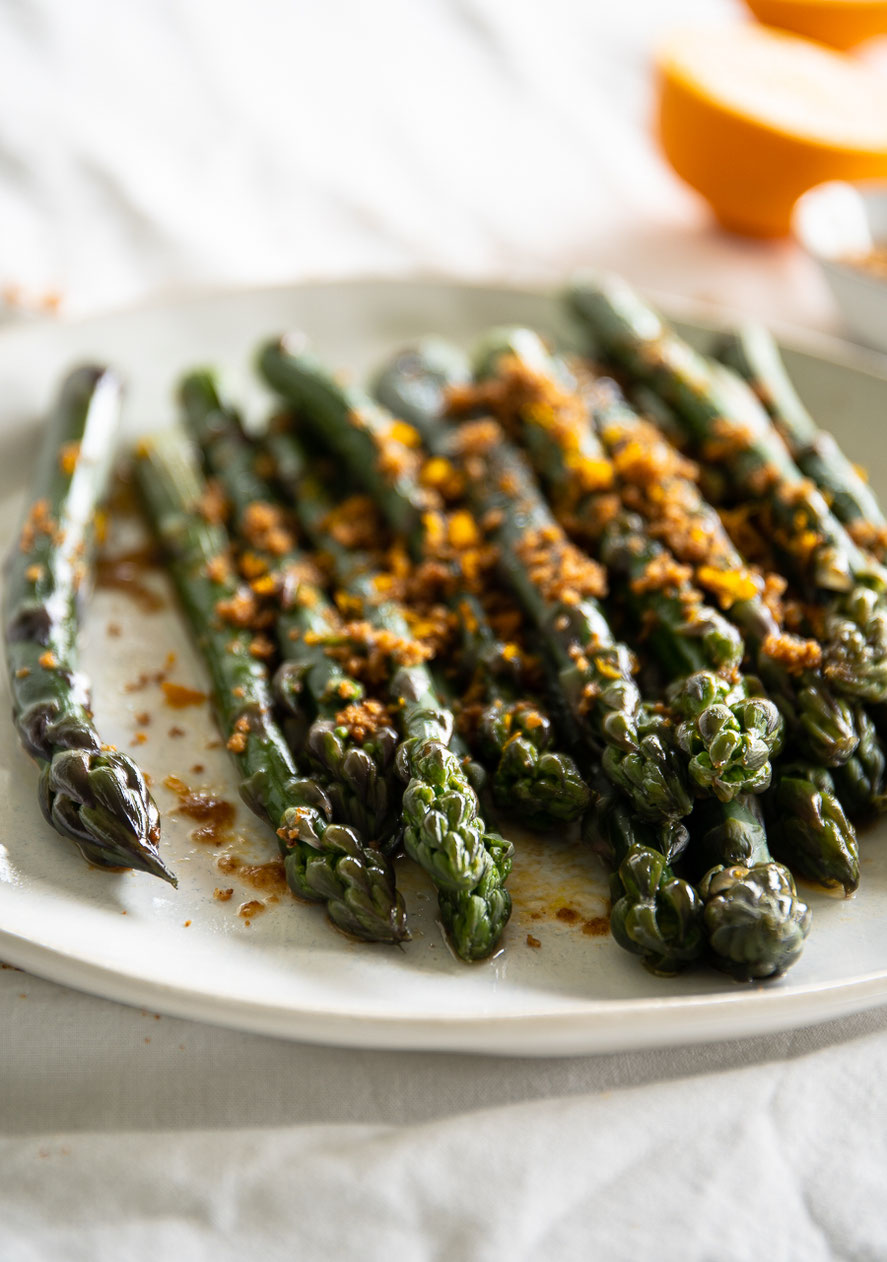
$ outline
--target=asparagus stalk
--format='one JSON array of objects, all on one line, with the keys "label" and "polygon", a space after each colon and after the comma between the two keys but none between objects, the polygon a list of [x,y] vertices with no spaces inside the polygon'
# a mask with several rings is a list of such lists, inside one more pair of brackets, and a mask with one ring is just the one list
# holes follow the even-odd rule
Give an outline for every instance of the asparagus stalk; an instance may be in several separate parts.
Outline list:
[{"label": "asparagus stalk", "polygon": [[844,454],[833,436],[818,427],[799,397],[787,373],[772,335],[760,324],[747,322],[734,332],[725,334],[717,342],[714,353],[719,360],[738,373],[750,386],[774,422],[801,471],[812,480],[823,493],[837,519],[845,524],[855,542],[882,557],[887,543],[887,521],[873,491],[858,469]]},{"label": "asparagus stalk", "polygon": [[517,814],[526,826],[541,830],[578,819],[589,804],[589,789],[572,757],[554,748],[555,732],[551,718],[535,700],[530,700],[523,690],[519,672],[512,669],[515,659],[509,651],[517,646],[505,645],[490,633],[477,602],[462,594],[456,604],[462,648],[460,662],[473,670],[474,683],[481,687],[485,703],[476,723],[479,753],[494,766],[492,786],[495,799],[500,808]]},{"label": "asparagus stalk", "polygon": [[[343,461],[354,479],[370,492],[394,530],[404,530],[413,558],[417,563],[436,552],[436,539],[429,536],[429,521],[447,534],[440,498],[422,483],[416,429],[433,452],[440,449],[435,439],[442,413],[432,394],[427,395],[425,412],[418,405],[409,420],[415,427],[371,402],[365,394],[343,386],[303,349],[295,351],[283,340],[267,344],[260,352],[259,364],[268,382],[298,409],[300,420]],[[508,657],[507,647],[495,635],[476,596],[468,591],[457,551],[450,558],[452,604],[459,622],[463,654],[472,664],[477,681],[483,686],[488,704],[478,726],[488,758],[495,763],[493,790],[498,803],[520,813],[527,824],[539,828],[578,818],[588,803],[588,790],[572,758],[553,749],[554,735],[550,720],[536,705],[528,705],[511,685],[512,671],[500,669]],[[461,376],[455,356],[447,370]]]},{"label": "asparagus stalk", "polygon": [[177,884],[159,855],[160,817],[141,772],[127,756],[102,743],[92,719],[87,682],[76,670],[79,611],[93,559],[95,515],[110,478],[122,387],[110,370],[81,366],[66,377],[46,430],[22,526],[7,559],[3,603],[6,654],[15,725],[24,748],[40,765],[38,797],[43,814],[56,831],[75,843],[87,861],[103,867],[126,867],[145,871]]},{"label": "asparagus stalk", "polygon": [[[513,845],[495,832],[486,832],[483,841],[490,860],[478,885],[471,891],[453,891],[440,889],[437,894],[440,920],[457,956],[470,962],[487,958],[495,951],[512,910],[511,897],[505,886],[512,867]],[[473,790],[482,800],[486,787],[486,773],[479,763],[473,761],[459,734],[455,732],[450,739],[449,748],[456,756]],[[436,695],[443,704],[450,708],[448,683],[442,671],[432,669]]]},{"label": "asparagus stalk", "polygon": [[511,897],[505,885],[512,867],[513,845],[495,832],[484,833],[483,840],[488,859],[479,883],[470,891],[439,890],[438,904],[442,923],[458,956],[467,961],[476,961],[489,957],[495,950],[511,914],[512,906]]},{"label": "asparagus stalk", "polygon": [[[716,966],[740,979],[776,977],[797,961],[810,928],[811,914],[797,894],[790,871],[770,857],[758,799],[746,794],[725,803],[712,798],[698,803],[690,822],[694,835],[690,846],[686,826],[657,834],[638,821],[619,796],[598,786],[595,807],[586,818],[583,833],[612,872],[611,929],[619,944],[642,955],[655,971],[673,971],[707,950]],[[697,887],[674,874],[673,865],[690,857],[701,878]]]},{"label": "asparagus stalk", "polygon": [[382,407],[416,428],[428,448],[439,451],[446,440],[446,423],[450,393],[454,388],[470,384],[473,375],[469,358],[450,343],[436,337],[428,337],[402,349],[377,369],[372,381],[372,393]]},{"label": "asparagus stalk", "polygon": [[678,745],[690,757],[689,770],[694,783],[726,802],[741,792],[761,792],[769,786],[772,774],[770,760],[782,747],[783,721],[775,704],[760,694],[759,680],[741,675],[742,642],[724,618],[714,610],[696,602],[694,588],[676,572],[670,590],[646,589],[647,578],[661,560],[670,565],[668,554],[646,535],[641,520],[632,514],[622,514],[608,526],[601,541],[600,556],[614,573],[625,577],[638,618],[655,618],[651,638],[660,660],[674,680],[668,691],[668,701],[681,719],[676,734]]},{"label": "asparagus stalk", "polygon": [[335,819],[353,826],[362,836],[384,845],[391,841],[399,816],[400,793],[393,765],[397,739],[394,729],[366,711],[363,685],[345,672],[339,662],[326,652],[321,642],[341,625],[334,606],[320,586],[309,560],[298,548],[277,507],[273,488],[255,470],[255,449],[245,435],[238,413],[221,398],[215,374],[203,370],[185,376],[178,387],[184,420],[202,455],[209,474],[218,480],[232,511],[235,532],[249,556],[253,591],[274,592],[276,638],[283,663],[275,678],[275,691],[285,707],[298,716],[304,711],[306,698],[314,716],[296,756],[304,752],[323,776]]},{"label": "asparagus stalk", "polygon": [[833,771],[834,784],[842,804],[852,816],[863,818],[887,811],[887,760],[885,756],[883,740],[870,717],[862,707],[857,707],[856,723],[860,736],[857,748],[852,757]]},{"label": "asparagus stalk", "polygon": [[[511,394],[508,418],[524,443],[547,493],[581,537],[596,539],[598,555],[610,570],[624,579],[627,599],[673,684],[668,699],[682,720],[677,730],[678,745],[690,757],[689,772],[697,785],[725,800],[747,791],[761,792],[770,784],[770,757],[781,748],[783,723],[776,706],[760,694],[759,681],[740,675],[744,644],[737,630],[718,611],[703,604],[684,567],[677,566],[665,548],[649,537],[640,518],[603,501],[616,476],[607,454],[589,424],[585,404],[563,366],[548,355],[542,342],[528,330],[501,329],[488,334],[475,354],[478,375],[495,377]],[[510,364],[516,371],[513,378],[502,375]]]},{"label": "asparagus stalk", "polygon": [[201,511],[206,491],[195,452],[184,435],[171,430],[142,443],[138,451],[137,471],[142,494],[155,530],[168,555],[171,574],[209,674],[220,725],[242,776],[241,793],[248,805],[270,822],[277,835],[290,888],[301,898],[324,903],[331,921],[344,931],[364,939],[394,943],[407,938],[403,901],[396,889],[390,865],[379,852],[365,845],[351,828],[332,823],[329,797],[315,780],[301,776],[272,714],[272,697],[266,667],[253,653],[253,631],[226,622],[224,612],[243,594],[224,562],[230,549],[226,530]]},{"label": "asparagus stalk", "polygon": [[671,865],[687,844],[688,834],[684,825],[658,832],[647,823],[640,821],[624,799],[602,775],[594,781],[594,803],[584,819],[583,834],[610,872],[611,905],[610,926],[613,937],[622,948],[639,956],[651,971],[660,975],[673,975],[700,956],[705,944],[702,927],[703,904],[693,885],[675,875]]},{"label": "asparagus stalk", "polygon": [[428,872],[437,888],[442,919],[458,954],[467,959],[480,959],[493,950],[510,915],[511,901],[504,884],[510,866],[511,844],[489,831],[479,814],[478,801],[459,758],[450,747],[454,726],[453,713],[443,704],[399,604],[385,597],[388,576],[377,571],[370,557],[340,545],[329,528],[333,505],[316,478],[308,473],[302,451],[292,434],[270,433],[265,441],[279,480],[291,498],[306,532],[331,560],[340,585],[360,607],[370,629],[368,640],[388,657],[387,690],[397,707],[402,739],[395,758],[398,771],[407,784],[402,803],[403,840],[406,852]]},{"label": "asparagus stalk", "polygon": [[887,699],[887,571],[859,548],[830,511],[820,492],[803,476],[754,396],[735,375],[695,354],[625,283],[612,278],[583,277],[570,288],[566,302],[596,350],[616,361],[635,378],[662,393],[696,451],[708,461],[725,463],[733,485],[743,494],[768,506],[773,537],[812,598],[824,605],[820,638],[824,645],[823,674],[844,694],[872,702]]},{"label": "asparagus stalk", "polygon": [[859,855],[856,834],[835,792],[835,781],[826,769],[806,762],[778,765],[772,788],[765,800],[770,847],[776,858],[785,862],[794,871],[825,886],[842,886],[847,894],[853,893],[859,882]]},{"label": "asparagus stalk", "polygon": [[[299,335],[287,335],[260,346],[256,365],[268,385],[299,412],[310,425],[313,432],[336,444],[336,449],[346,468],[360,472],[360,479],[377,501],[386,503],[386,512],[396,532],[409,536],[421,523],[421,518],[428,506],[427,496],[416,488],[415,477],[420,461],[417,435],[381,409],[368,394],[358,388],[341,386],[308,348],[304,338]],[[389,462],[379,459],[392,439],[401,447],[413,447],[410,455],[398,450],[396,460]]]},{"label": "asparagus stalk", "polygon": [[746,794],[727,803],[701,802],[692,822],[696,827],[695,844],[701,854],[714,863],[699,882],[698,890],[704,904],[703,923],[713,964],[740,980],[763,979],[781,975],[799,959],[813,918],[809,908],[798,895],[790,870],[770,857],[759,798]]}]

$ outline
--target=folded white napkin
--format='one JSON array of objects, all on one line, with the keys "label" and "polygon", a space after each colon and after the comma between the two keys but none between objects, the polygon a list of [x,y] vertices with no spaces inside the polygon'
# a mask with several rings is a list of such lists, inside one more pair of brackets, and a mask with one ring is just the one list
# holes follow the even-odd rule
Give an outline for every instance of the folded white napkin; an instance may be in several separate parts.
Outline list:
[{"label": "folded white napkin", "polygon": [[780,1036],[691,1048],[544,1061],[315,1048],[162,1017],[78,994],[6,969],[0,975],[0,1257],[9,1262],[63,1258],[99,1262],[139,1259],[366,1259],[600,1259],[825,1260],[887,1257],[887,1217],[882,1210],[887,1102],[887,1010]]}]

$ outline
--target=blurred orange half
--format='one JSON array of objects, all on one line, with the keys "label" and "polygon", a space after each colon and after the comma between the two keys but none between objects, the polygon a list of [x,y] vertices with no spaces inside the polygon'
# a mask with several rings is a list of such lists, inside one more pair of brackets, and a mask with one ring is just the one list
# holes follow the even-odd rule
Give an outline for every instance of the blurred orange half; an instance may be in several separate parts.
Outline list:
[{"label": "blurred orange half", "polygon": [[719,221],[730,230],[757,236],[779,236],[789,233],[792,206],[804,191],[823,181],[887,178],[887,82],[866,65],[815,43],[771,28],[751,24],[723,29],[682,30],[669,37],[657,53],[657,130],[664,153],[679,176],[707,199]]},{"label": "blurred orange half", "polygon": [[887,2],[883,0],[746,0],[747,6],[762,23],[787,30],[827,44],[839,49],[847,49],[875,36],[887,33]]}]

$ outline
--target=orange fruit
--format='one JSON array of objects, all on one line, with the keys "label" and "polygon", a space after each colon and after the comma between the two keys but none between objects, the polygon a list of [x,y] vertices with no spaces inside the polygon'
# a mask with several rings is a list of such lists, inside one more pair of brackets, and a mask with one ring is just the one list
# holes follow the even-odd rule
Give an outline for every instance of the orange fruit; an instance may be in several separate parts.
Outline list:
[{"label": "orange fruit", "polygon": [[887,2],[883,0],[746,0],[746,4],[759,21],[771,26],[785,29],[840,49],[847,49],[872,37],[887,33]]},{"label": "orange fruit", "polygon": [[823,181],[887,178],[887,82],[866,65],[805,39],[754,24],[737,27],[679,31],[669,38],[657,54],[657,128],[663,151],[678,175],[706,198],[720,222],[729,229],[749,235],[777,236],[789,233],[791,210],[799,195]]}]

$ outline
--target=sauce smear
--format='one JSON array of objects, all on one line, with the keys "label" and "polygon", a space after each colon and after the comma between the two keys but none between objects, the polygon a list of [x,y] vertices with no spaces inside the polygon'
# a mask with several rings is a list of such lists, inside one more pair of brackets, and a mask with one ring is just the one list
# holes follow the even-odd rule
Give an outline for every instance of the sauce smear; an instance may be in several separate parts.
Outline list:
[{"label": "sauce smear", "polygon": [[166,600],[144,580],[144,572],[157,569],[159,562],[158,552],[153,544],[147,544],[117,554],[100,556],[96,562],[95,579],[97,588],[118,590],[127,595],[144,613],[154,613],[166,607]]},{"label": "sauce smear", "polygon": [[170,775],[164,779],[164,785],[178,796],[179,802],[173,813],[184,815],[200,824],[189,833],[190,838],[196,842],[218,846],[229,841],[236,813],[236,806],[229,801],[204,792],[192,791],[178,776]]}]

